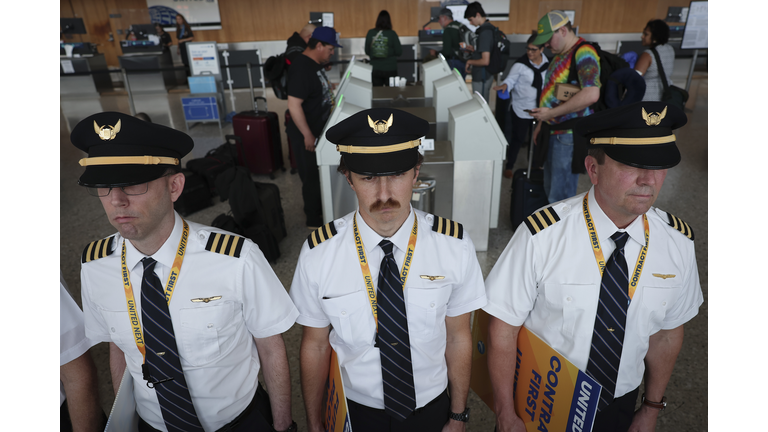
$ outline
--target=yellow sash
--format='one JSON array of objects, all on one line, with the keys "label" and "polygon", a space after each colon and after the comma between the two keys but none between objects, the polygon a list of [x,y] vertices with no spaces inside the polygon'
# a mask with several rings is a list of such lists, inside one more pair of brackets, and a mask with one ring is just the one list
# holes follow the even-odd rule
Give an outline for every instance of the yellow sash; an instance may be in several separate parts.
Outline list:
[{"label": "yellow sash", "polygon": [[[357,253],[365,283],[372,312],[376,323],[377,331],[378,331],[377,303],[376,294],[371,275],[366,254],[356,222],[356,214],[353,218],[354,235]],[[417,238],[418,225],[417,220],[417,216],[414,212],[414,224],[410,236],[407,249],[404,260],[400,279],[403,289],[407,280],[412,260]]]},{"label": "yellow sash", "polygon": [[[601,248],[599,239],[596,230],[594,222],[589,211],[588,198],[588,192],[584,198],[582,203],[584,219],[587,227],[591,246],[593,250],[599,271],[602,278],[606,263]],[[643,217],[645,240],[645,244],[639,254],[636,265],[629,282],[628,290],[628,294],[631,300],[634,294],[642,272],[647,253],[649,241],[649,223],[646,215],[643,213]]]},{"label": "yellow sash", "polygon": [[[122,275],[128,312],[131,323],[132,331],[137,347],[145,361],[146,355],[143,333],[136,306],[134,295],[126,262],[126,255],[125,240],[123,240],[121,257]],[[183,224],[183,231],[171,271],[169,275],[165,290],[166,301],[170,304],[176,283],[178,279],[185,254],[189,230],[188,224],[182,218]]]}]

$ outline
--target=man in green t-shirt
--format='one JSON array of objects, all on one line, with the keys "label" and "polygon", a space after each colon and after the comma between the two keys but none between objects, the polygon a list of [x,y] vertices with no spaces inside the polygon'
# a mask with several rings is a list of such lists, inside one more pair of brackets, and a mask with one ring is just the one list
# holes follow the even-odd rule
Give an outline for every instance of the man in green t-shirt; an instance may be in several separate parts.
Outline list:
[{"label": "man in green t-shirt", "polygon": [[[443,48],[440,52],[446,59],[450,67],[458,70],[463,78],[466,76],[465,63],[461,56],[462,49],[460,45],[461,39],[461,35],[460,30],[463,24],[453,19],[453,14],[451,10],[447,8],[443,8],[439,14],[438,21],[443,30],[442,44]],[[438,51],[430,50],[431,55],[436,56]]]}]

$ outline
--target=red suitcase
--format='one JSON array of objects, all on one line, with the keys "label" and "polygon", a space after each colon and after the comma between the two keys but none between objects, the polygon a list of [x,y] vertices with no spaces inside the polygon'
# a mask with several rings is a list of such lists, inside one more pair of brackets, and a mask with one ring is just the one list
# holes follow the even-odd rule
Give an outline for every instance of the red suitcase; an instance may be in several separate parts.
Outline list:
[{"label": "red suitcase", "polygon": [[247,168],[253,174],[267,174],[274,179],[274,171],[280,168],[284,170],[283,164],[281,139],[279,127],[279,119],[277,113],[266,111],[266,99],[257,96],[256,100],[263,99],[265,106],[264,110],[241,112],[233,117],[233,124],[234,134],[242,139],[238,146],[238,164]]},{"label": "red suitcase", "polygon": [[[297,163],[291,145],[290,141],[290,137],[286,135],[288,142],[289,157],[291,169],[291,174],[295,174],[297,171]],[[288,124],[291,120],[290,110],[285,110],[285,125],[287,129]]]}]

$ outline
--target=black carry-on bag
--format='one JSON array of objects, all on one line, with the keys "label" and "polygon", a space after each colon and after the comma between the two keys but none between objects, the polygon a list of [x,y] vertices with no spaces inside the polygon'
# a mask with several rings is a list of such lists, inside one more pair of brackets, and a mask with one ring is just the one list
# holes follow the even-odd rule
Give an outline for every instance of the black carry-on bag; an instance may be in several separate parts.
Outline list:
[{"label": "black carry-on bag", "polygon": [[[533,141],[533,133],[531,132],[531,138],[529,143],[528,162],[527,169],[518,169],[513,175],[510,215],[512,226],[514,230],[529,216],[537,210],[549,204],[543,185],[543,171],[539,168],[533,168],[533,154],[535,145]],[[531,126],[531,131],[535,129],[536,121]]]}]

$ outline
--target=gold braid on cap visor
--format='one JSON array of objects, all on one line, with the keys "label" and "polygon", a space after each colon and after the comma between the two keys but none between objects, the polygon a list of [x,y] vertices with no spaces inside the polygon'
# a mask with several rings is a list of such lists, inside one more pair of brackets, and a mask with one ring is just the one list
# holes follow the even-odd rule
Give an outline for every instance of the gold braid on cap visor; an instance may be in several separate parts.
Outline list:
[{"label": "gold braid on cap visor", "polygon": [[138,165],[157,165],[161,164],[172,165],[179,165],[179,158],[149,156],[126,156],[82,158],[79,162],[80,166],[113,165],[131,164]]},{"label": "gold braid on cap visor", "polygon": [[676,138],[674,134],[662,137],[638,138],[606,137],[607,138],[591,138],[590,143],[594,145],[601,144],[608,144],[613,145],[617,144],[624,145],[643,145],[662,144],[674,142]]},{"label": "gold braid on cap visor", "polygon": [[337,151],[352,154],[377,154],[388,153],[411,149],[419,146],[421,140],[417,139],[403,143],[384,146],[370,147],[359,146],[337,145],[336,147]]}]

